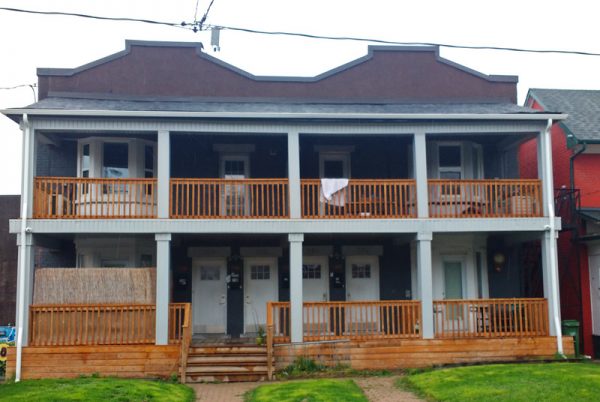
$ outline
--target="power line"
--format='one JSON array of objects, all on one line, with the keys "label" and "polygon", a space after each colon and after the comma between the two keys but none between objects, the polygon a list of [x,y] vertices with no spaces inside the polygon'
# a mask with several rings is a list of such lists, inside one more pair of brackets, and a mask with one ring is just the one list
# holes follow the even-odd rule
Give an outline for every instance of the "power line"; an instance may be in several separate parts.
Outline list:
[{"label": "power line", "polygon": [[91,19],[124,22],[134,22],[173,27],[180,28],[191,29],[186,27],[188,25],[192,25],[185,22],[180,23],[143,19],[124,17],[109,17],[78,13],[51,11],[44,11],[20,9],[16,8],[0,7],[0,10],[23,13],[43,15],[62,16],[77,17]]},{"label": "power line", "polygon": [[311,34],[297,32],[275,31],[269,31],[238,27],[218,25],[203,25],[215,0],[211,1],[204,15],[200,21],[178,23],[145,19],[122,17],[108,17],[77,13],[49,11],[28,10],[15,8],[0,7],[0,10],[33,14],[67,16],[101,20],[128,22],[134,22],[188,29],[197,32],[198,30],[205,31],[213,28],[257,34],[280,36],[288,36],[324,40],[347,41],[363,42],[405,46],[433,46],[449,48],[475,50],[484,50],[507,51],[529,53],[558,54],[592,56],[600,56],[600,53],[593,52],[555,49],[535,49],[508,47],[492,46],[483,46],[452,44],[448,43],[422,42],[406,42],[385,40],[372,38],[368,38],[345,36],[331,36]]},{"label": "power line", "polygon": [[564,54],[594,56],[600,56],[600,53],[581,51],[562,50],[552,49],[534,49],[507,47],[491,46],[459,45],[446,43],[424,42],[405,42],[368,38],[340,36],[328,36],[309,34],[296,32],[276,31],[268,31],[245,28],[216,25],[209,25],[205,29],[215,28],[233,31],[237,31],[255,34],[275,35],[301,37],[313,39],[347,41],[366,42],[392,45],[409,46],[434,46],[452,48],[474,50],[494,50],[533,53],[545,53]]},{"label": "power line", "polygon": [[38,86],[34,83],[35,84],[22,84],[9,87],[0,87],[0,90],[8,90],[17,89],[23,87],[34,87]]}]

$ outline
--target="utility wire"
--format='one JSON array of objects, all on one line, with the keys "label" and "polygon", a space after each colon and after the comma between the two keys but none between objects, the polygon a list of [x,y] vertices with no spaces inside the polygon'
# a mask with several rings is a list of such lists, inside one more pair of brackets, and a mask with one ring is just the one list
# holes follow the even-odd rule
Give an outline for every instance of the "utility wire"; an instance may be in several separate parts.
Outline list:
[{"label": "utility wire", "polygon": [[20,88],[24,87],[28,87],[32,90],[34,101],[35,103],[37,99],[35,89],[37,86],[36,82],[32,84],[23,84],[17,85],[10,87],[0,87],[0,90],[11,90]]},{"label": "utility wire", "polygon": [[209,29],[213,27],[226,30],[243,32],[255,34],[274,35],[302,37],[306,38],[315,39],[366,42],[392,45],[411,46],[434,46],[450,48],[477,50],[494,50],[520,52],[535,53],[549,53],[594,56],[600,56],[600,53],[582,51],[578,51],[551,49],[534,49],[507,47],[491,46],[459,45],[455,44],[428,42],[405,42],[368,38],[340,36],[330,36],[316,35],[296,32],[276,31],[266,31],[246,28],[216,25],[210,25],[205,28]]},{"label": "utility wire", "polygon": [[424,42],[406,42],[394,41],[371,38],[367,38],[344,36],[330,36],[310,34],[297,32],[275,31],[269,31],[238,27],[218,25],[203,25],[215,0],[211,0],[210,4],[201,20],[190,23],[185,21],[180,23],[153,20],[122,17],[110,17],[96,16],[87,14],[63,12],[29,10],[14,8],[0,7],[0,10],[24,13],[47,15],[56,15],[77,17],[101,20],[135,22],[189,29],[195,32],[199,30],[204,31],[214,28],[233,31],[267,35],[301,37],[313,39],[364,42],[392,45],[411,46],[433,46],[449,48],[475,50],[486,50],[507,51],[529,53],[558,54],[592,56],[600,56],[600,53],[583,51],[566,50],[556,49],[535,49],[508,47],[464,45],[446,43]]},{"label": "utility wire", "polygon": [[197,21],[197,17],[199,2],[199,0],[196,0],[196,3],[194,17],[194,21]]},{"label": "utility wire", "polygon": [[0,7],[0,10],[23,13],[45,15],[52,15],[76,17],[91,19],[102,20],[125,22],[134,22],[182,28],[186,28],[187,25],[193,25],[184,22],[180,23],[169,22],[146,19],[131,18],[125,17],[110,17],[100,16],[78,13],[51,11],[46,11],[30,10],[5,7]]},{"label": "utility wire", "polygon": [[205,13],[199,23],[199,29],[202,29],[203,25],[207,18],[212,6],[214,2],[214,0],[211,0],[211,1]]}]

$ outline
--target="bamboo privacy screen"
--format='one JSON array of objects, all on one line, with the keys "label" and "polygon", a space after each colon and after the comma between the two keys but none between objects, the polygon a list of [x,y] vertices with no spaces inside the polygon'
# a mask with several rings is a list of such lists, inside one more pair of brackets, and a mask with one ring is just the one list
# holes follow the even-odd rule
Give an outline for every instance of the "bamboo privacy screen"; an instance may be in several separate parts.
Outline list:
[{"label": "bamboo privacy screen", "polygon": [[156,289],[156,270],[151,268],[39,268],[35,272],[33,304],[39,304],[120,303],[133,303],[150,304],[155,303]]}]

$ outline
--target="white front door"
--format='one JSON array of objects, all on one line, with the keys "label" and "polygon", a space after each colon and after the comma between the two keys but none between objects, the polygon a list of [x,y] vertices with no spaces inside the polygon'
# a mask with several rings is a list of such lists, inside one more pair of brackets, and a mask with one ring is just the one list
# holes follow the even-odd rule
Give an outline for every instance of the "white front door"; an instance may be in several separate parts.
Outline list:
[{"label": "white front door", "polygon": [[244,328],[246,333],[257,333],[259,326],[266,330],[266,310],[267,302],[272,301],[278,301],[278,267],[276,258],[246,258],[244,262],[244,273],[245,277],[244,284],[245,299]]},{"label": "white front door", "polygon": [[225,333],[226,329],[227,307],[226,309],[227,295],[227,288],[225,279],[226,275],[226,261],[224,258],[220,259],[196,259],[193,260],[192,281],[192,295],[193,327],[194,333]]},{"label": "white front door", "polygon": [[350,301],[379,300],[379,256],[350,256],[346,258],[346,300]]},{"label": "white front door", "polygon": [[312,301],[328,301],[328,271],[328,257],[324,256],[322,257],[304,257],[303,260],[302,270],[303,284],[303,299],[305,302]]}]

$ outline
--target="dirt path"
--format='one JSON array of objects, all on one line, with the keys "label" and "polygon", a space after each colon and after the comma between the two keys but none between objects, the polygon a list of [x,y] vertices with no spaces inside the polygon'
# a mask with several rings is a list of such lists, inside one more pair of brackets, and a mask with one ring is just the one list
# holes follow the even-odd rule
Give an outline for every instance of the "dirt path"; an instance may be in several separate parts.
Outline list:
[{"label": "dirt path", "polygon": [[[409,392],[398,389],[394,384],[399,377],[394,376],[374,377],[366,377],[352,378],[358,386],[362,388],[370,402],[420,402],[422,400]],[[197,397],[196,402],[242,402],[244,393],[256,387],[266,384],[265,382],[250,382],[248,383],[232,383],[210,384],[188,384],[195,389]]]}]

